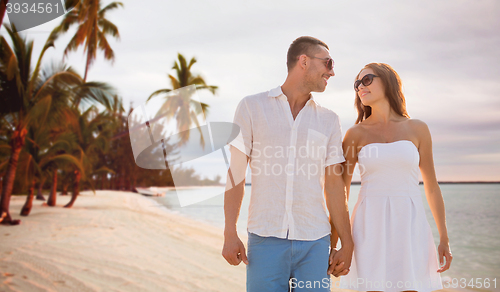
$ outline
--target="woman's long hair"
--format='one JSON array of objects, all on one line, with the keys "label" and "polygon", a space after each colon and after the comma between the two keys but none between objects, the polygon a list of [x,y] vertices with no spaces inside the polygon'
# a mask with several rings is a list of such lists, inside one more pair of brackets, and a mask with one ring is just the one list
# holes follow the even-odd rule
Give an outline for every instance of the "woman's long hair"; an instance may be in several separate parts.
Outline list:
[{"label": "woman's long hair", "polygon": [[[375,75],[381,79],[384,87],[385,94],[393,111],[399,115],[409,118],[406,108],[405,98],[402,92],[402,83],[398,74],[390,65],[382,63],[369,63],[358,74],[355,80],[359,80],[359,74],[365,69],[372,69]],[[363,105],[357,91],[356,93],[355,104],[358,114],[356,124],[360,123],[371,115],[372,111],[371,107]]]}]

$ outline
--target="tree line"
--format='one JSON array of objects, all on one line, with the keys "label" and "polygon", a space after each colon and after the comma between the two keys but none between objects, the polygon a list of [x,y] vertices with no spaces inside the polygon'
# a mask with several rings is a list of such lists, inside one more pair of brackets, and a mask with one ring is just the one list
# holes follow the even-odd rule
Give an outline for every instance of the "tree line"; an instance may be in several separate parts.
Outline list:
[{"label": "tree line", "polygon": [[[30,213],[34,199],[46,200],[41,191],[50,189],[46,205],[55,207],[58,191],[65,195],[71,192],[71,201],[63,207],[72,207],[81,189],[133,190],[138,186],[174,186],[170,170],[147,170],[138,167],[134,161],[127,124],[127,117],[133,109],[126,112],[115,88],[105,82],[87,81],[88,72],[95,60],[98,51],[102,51],[107,60],[114,60],[114,52],[107,41],[107,37],[119,38],[118,27],[105,18],[107,13],[124,5],[119,2],[113,2],[102,8],[100,1],[72,0],[66,2],[67,9],[71,9],[49,35],[39,55],[33,56],[33,42],[21,36],[14,26],[4,24],[10,43],[3,35],[0,38],[0,223],[13,225],[20,224],[20,219],[13,219],[9,211],[11,194],[28,193],[20,215],[26,216]],[[57,39],[75,25],[78,30],[66,46],[63,57],[83,45],[86,56],[85,71],[83,77],[62,60],[48,64],[43,61],[44,53],[55,46]],[[161,89],[151,93],[151,98],[191,84],[200,89],[210,90],[214,95],[218,87],[207,85],[202,77],[191,73],[191,68],[196,62],[195,57],[188,61],[179,53],[173,67],[177,76],[168,75],[172,88]],[[190,108],[189,99],[186,104],[168,104],[169,112],[175,114],[181,128],[198,123],[196,115],[178,110],[183,107]],[[220,177],[214,180],[198,178],[192,169],[181,169],[182,175],[201,185],[217,184]],[[208,111],[208,105],[202,103],[203,112]]]}]

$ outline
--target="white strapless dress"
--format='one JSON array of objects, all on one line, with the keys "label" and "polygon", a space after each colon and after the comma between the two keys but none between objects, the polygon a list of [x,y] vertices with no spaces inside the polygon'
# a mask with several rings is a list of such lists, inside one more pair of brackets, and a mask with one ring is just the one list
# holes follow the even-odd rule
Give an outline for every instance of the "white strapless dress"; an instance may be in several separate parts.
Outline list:
[{"label": "white strapless dress", "polygon": [[438,271],[438,259],[432,233],[427,220],[419,187],[419,151],[411,141],[401,140],[391,143],[372,143],[363,147],[358,154],[358,159],[361,176],[361,190],[351,218],[352,233],[355,246],[350,273],[346,276],[341,277],[340,287],[348,289],[363,291],[400,291],[415,290],[424,292],[442,289],[441,279]]}]

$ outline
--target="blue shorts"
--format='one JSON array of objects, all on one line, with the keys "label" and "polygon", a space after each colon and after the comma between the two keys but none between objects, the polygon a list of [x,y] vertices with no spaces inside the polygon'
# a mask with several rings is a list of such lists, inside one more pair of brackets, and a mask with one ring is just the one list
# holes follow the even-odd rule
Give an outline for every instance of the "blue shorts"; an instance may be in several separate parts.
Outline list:
[{"label": "blue shorts", "polygon": [[314,241],[307,241],[283,239],[274,237],[262,237],[252,233],[248,233],[248,247],[247,254],[249,263],[247,266],[247,292],[279,292],[292,291],[296,292],[303,291],[330,291],[331,284],[330,277],[327,273],[329,256],[330,238],[330,234],[324,237]]}]

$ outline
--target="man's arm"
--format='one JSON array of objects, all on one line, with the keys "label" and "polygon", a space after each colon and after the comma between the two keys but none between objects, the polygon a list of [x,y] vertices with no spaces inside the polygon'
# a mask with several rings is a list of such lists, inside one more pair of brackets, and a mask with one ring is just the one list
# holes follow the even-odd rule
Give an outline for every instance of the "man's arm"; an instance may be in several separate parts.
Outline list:
[{"label": "man's arm", "polygon": [[245,248],[238,235],[236,226],[241,206],[244,193],[245,179],[246,170],[249,158],[244,153],[232,146],[230,146],[231,156],[230,168],[229,168],[224,199],[225,226],[224,233],[224,244],[222,254],[229,264],[234,265],[239,265],[242,260],[247,265],[248,263]]},{"label": "man's arm", "polygon": [[[358,135],[356,131],[356,126],[355,126],[347,131],[342,144],[343,153],[346,161],[342,163],[343,168],[342,177],[343,177],[346,194],[347,202],[349,201],[350,189],[353,174],[357,161],[357,151]],[[332,248],[336,247],[338,239],[338,234],[333,224],[331,224],[331,233],[332,231],[331,240]]]},{"label": "man's arm", "polygon": [[[335,229],[341,241],[342,246],[341,249],[334,254],[333,260],[328,271],[335,276],[346,274],[344,271],[348,270],[351,264],[352,255],[354,246],[351,234],[351,231],[344,181],[342,177],[342,164],[334,164],[325,168],[325,195],[327,207],[330,214],[330,222]],[[332,269],[338,265],[342,265],[342,271],[334,270]]]}]

